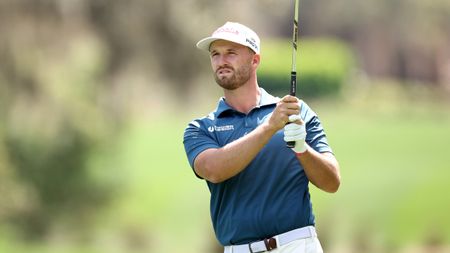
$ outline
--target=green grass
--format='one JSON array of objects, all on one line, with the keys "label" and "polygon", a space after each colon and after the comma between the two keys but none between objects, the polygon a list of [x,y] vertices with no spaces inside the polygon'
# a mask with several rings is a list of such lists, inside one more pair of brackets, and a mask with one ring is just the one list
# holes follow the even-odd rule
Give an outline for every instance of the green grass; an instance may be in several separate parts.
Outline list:
[{"label": "green grass", "polygon": [[[128,183],[126,187],[105,220],[104,224],[109,224],[109,228],[118,232],[130,229],[130,233],[136,234],[149,244],[144,243],[144,248],[148,247],[153,252],[196,252],[202,247],[204,236],[209,234],[207,224],[209,220],[208,207],[208,191],[205,183],[195,178],[188,164],[182,143],[183,130],[189,120],[173,120],[165,118],[154,120],[146,120],[138,119],[130,122],[127,130],[120,138],[120,150],[118,150],[118,159],[123,170],[123,177]],[[186,248],[185,243],[191,245]]]},{"label": "green grass", "polygon": [[[450,157],[447,146],[450,142],[450,112],[448,104],[440,105],[432,101],[418,103],[401,97],[397,98],[393,101],[381,96],[377,104],[368,101],[351,103],[343,106],[335,105],[328,106],[322,105],[319,110],[323,112],[321,119],[324,123],[332,146],[340,162],[342,173],[342,184],[338,194],[329,196],[313,188],[313,193],[319,226],[337,233],[344,233],[346,238],[356,238],[362,229],[369,233],[365,236],[380,236],[387,243],[399,245],[424,242],[433,237],[440,241],[450,242],[450,219],[446,213],[450,208],[450,199],[447,193],[450,189],[448,182],[450,178]],[[376,91],[371,96],[378,96]],[[377,107],[378,103],[385,105]]]}]

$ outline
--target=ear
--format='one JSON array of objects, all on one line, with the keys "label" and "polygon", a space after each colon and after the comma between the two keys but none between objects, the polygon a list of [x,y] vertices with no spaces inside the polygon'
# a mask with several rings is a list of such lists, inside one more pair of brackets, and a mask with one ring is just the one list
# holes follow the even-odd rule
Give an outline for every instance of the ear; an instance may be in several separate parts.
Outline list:
[{"label": "ear", "polygon": [[260,63],[260,59],[261,59],[259,54],[254,54],[253,56],[252,63],[256,69],[258,67]]}]

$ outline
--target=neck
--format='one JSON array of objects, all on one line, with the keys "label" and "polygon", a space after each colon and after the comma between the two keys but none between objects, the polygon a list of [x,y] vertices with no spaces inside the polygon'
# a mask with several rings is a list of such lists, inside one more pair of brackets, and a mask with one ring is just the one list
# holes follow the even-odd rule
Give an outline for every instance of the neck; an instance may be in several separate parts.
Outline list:
[{"label": "neck", "polygon": [[246,114],[250,112],[254,108],[258,105],[260,99],[261,93],[258,85],[256,79],[252,79],[244,85],[234,90],[224,90],[224,96],[227,104],[233,108],[238,111]]}]

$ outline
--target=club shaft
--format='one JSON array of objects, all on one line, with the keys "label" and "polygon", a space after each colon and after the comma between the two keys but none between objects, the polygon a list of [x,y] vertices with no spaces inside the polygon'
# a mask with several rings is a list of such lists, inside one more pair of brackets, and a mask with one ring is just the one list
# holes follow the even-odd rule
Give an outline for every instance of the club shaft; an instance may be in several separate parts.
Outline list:
[{"label": "club shaft", "polygon": [[[292,52],[292,67],[291,74],[290,91],[290,95],[292,96],[296,96],[297,85],[297,81],[296,60],[297,49],[298,35],[298,24],[299,0],[295,0],[294,9],[293,31],[292,44],[293,51]],[[286,143],[287,147],[290,148],[294,148],[295,146],[295,141],[291,141]]]},{"label": "club shaft", "polygon": [[294,14],[293,27],[292,47],[293,50],[292,55],[292,72],[296,72],[296,57],[297,51],[298,33],[298,16],[299,8],[298,3],[299,5],[299,0],[295,0]]}]

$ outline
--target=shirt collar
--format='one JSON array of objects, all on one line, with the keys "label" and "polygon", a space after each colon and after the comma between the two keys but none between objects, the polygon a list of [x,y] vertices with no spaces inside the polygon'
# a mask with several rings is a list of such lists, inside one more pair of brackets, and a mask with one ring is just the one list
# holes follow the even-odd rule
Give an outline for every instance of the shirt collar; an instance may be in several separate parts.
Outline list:
[{"label": "shirt collar", "polygon": [[260,88],[261,94],[259,105],[259,107],[263,106],[270,105],[278,103],[281,99],[279,97],[275,97],[266,92],[263,88]]},{"label": "shirt collar", "polygon": [[[259,88],[260,90],[260,95],[261,93],[259,104],[255,107],[258,108],[265,106],[275,104],[280,101],[280,98],[276,97],[273,96],[266,92],[263,88]],[[218,105],[215,111],[216,116],[219,117],[224,113],[230,111],[236,111],[232,107],[227,104],[224,97],[221,97],[219,101]]]}]

